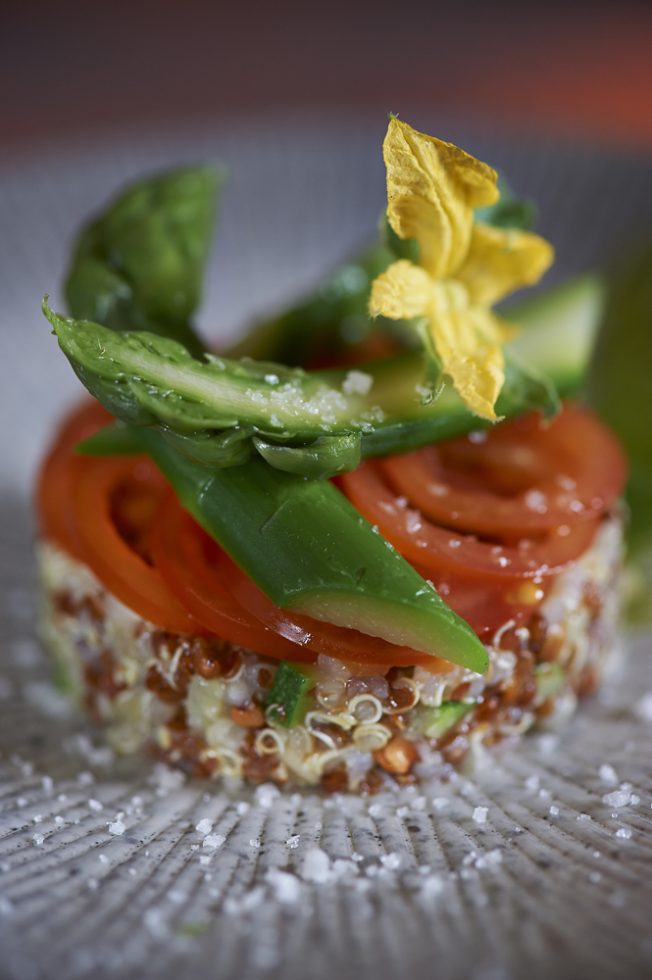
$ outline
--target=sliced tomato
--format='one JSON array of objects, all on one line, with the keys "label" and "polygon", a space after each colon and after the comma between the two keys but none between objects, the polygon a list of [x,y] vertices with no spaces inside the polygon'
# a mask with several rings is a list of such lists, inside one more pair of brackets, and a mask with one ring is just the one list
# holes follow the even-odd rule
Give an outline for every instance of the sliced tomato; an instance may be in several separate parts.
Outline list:
[{"label": "sliced tomato", "polygon": [[381,461],[379,465],[383,475],[398,495],[404,495],[430,519],[445,527],[508,541],[550,534],[560,527],[592,522],[611,506],[623,488],[626,472],[624,456],[615,438],[592,414],[576,405],[569,405],[550,423],[537,415],[506,421],[489,430]]},{"label": "sliced tomato", "polygon": [[[81,471],[77,473],[73,496],[77,528],[82,548],[82,557],[106,588],[128,607],[157,626],[176,633],[205,632],[165,583],[161,574],[121,533],[114,507],[127,487],[131,496],[137,486],[143,495],[147,491],[158,501],[165,490],[164,480],[152,462],[144,456],[89,458]],[[151,516],[154,509],[151,505],[148,509]]]},{"label": "sliced tomato", "polygon": [[92,399],[85,399],[67,416],[39,470],[36,487],[36,504],[40,532],[46,538],[54,542],[70,555],[82,560],[82,551],[73,504],[73,490],[79,476],[88,460],[74,453],[74,448],[78,443],[96,432],[110,421],[110,416],[98,402]]},{"label": "sliced tomato", "polygon": [[353,472],[340,477],[340,485],[353,504],[412,563],[428,571],[431,578],[453,573],[470,579],[508,583],[521,578],[536,578],[556,575],[589,547],[599,524],[599,518],[571,527],[563,525],[541,540],[524,539],[517,544],[481,541],[474,535],[464,534],[440,527],[428,520],[421,511],[410,506],[412,501],[404,496],[399,497],[383,478],[383,471],[378,463],[366,461]]},{"label": "sliced tomato", "polygon": [[203,625],[225,638],[250,649],[276,658],[312,662],[320,653],[354,664],[364,664],[370,672],[384,673],[392,665],[409,665],[433,659],[406,647],[400,647],[355,631],[289,612],[276,606],[181,507],[171,491],[166,497],[154,523],[152,535],[152,555],[164,578],[184,604]]}]

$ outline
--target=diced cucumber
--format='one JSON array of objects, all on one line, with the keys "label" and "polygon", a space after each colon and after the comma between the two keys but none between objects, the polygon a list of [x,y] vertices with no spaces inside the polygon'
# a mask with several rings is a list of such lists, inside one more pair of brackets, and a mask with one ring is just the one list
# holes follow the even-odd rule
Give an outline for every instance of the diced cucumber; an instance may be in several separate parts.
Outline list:
[{"label": "diced cucumber", "polygon": [[525,328],[505,349],[551,379],[560,395],[576,394],[584,382],[595,344],[605,305],[606,292],[603,280],[594,275],[586,275],[510,307],[502,313],[504,318]]},{"label": "diced cucumber", "polygon": [[271,721],[284,727],[291,728],[301,723],[307,711],[307,695],[315,685],[315,671],[309,667],[282,661],[277,669],[267,701],[269,707],[268,712]]},{"label": "diced cucumber", "polygon": [[537,701],[544,701],[558,694],[565,684],[566,678],[566,674],[563,668],[557,663],[543,663],[536,666],[535,671]]},{"label": "diced cucumber", "polygon": [[431,739],[438,739],[448,732],[454,726],[469,712],[473,709],[475,704],[455,701],[446,701],[436,707],[424,707],[419,710],[415,724],[416,729]]}]

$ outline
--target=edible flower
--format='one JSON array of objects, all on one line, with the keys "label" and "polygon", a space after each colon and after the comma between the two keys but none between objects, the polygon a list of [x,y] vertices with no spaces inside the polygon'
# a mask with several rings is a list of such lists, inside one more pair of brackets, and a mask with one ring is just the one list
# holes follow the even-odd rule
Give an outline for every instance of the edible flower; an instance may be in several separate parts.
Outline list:
[{"label": "edible flower", "polygon": [[506,375],[502,346],[514,331],[490,307],[515,289],[536,283],[553,262],[553,247],[537,234],[512,228],[500,228],[474,221],[474,209],[495,203],[500,197],[495,170],[454,145],[421,133],[392,116],[383,145],[388,197],[387,220],[399,239],[417,241],[418,259],[399,258],[373,281],[369,307],[370,315],[405,320],[416,319],[426,347],[467,405],[477,416],[496,422],[495,405]]}]

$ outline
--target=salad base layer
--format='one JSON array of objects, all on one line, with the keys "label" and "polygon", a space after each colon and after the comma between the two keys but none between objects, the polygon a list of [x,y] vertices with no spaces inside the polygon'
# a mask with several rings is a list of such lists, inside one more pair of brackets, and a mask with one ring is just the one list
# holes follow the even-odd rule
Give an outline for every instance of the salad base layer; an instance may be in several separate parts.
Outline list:
[{"label": "salad base layer", "polygon": [[487,647],[491,664],[485,676],[454,666],[444,673],[419,668],[390,668],[386,674],[370,675],[330,657],[319,656],[314,673],[314,687],[306,695],[299,722],[290,727],[280,724],[269,699],[279,662],[212,637],[186,637],[165,632],[135,614],[106,590],[88,568],[45,540],[37,546],[41,588],[41,634],[55,661],[57,682],[104,727],[112,747],[123,753],[145,751],[199,778],[240,777],[250,782],[272,781],[284,786],[320,785],[331,791],[375,792],[389,779],[404,783],[445,775],[451,765],[470,765],[484,755],[482,749],[518,736],[537,725],[556,726],[573,714],[578,698],[596,691],[616,641],[619,581],[622,555],[622,520],[613,514],[604,521],[590,549],[559,576],[544,602],[535,609],[525,627],[504,623]]}]

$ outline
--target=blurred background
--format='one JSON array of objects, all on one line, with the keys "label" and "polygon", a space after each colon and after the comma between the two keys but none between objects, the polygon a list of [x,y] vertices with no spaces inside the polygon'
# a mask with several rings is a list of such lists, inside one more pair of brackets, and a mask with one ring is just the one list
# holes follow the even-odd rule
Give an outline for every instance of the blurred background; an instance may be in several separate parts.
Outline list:
[{"label": "blurred background", "polygon": [[89,139],[110,127],[174,122],[208,115],[221,118],[252,112],[306,109],[315,114],[333,109],[346,113],[386,113],[391,110],[411,119],[434,110],[507,120],[527,130],[548,130],[632,146],[652,145],[652,58],[652,5],[643,0],[546,2],[388,0],[360,4],[335,0],[320,5],[297,0],[244,4],[191,0],[179,3],[150,0],[114,0],[109,4],[64,0],[54,3],[5,1],[0,6],[0,95],[3,150],[64,140],[81,133]]},{"label": "blurred background", "polygon": [[114,0],[109,4],[64,0],[54,3],[0,0],[0,228],[0,335],[0,414],[14,416],[18,405],[26,439],[4,434],[13,463],[0,476],[26,488],[53,419],[78,390],[78,383],[50,337],[38,305],[46,291],[62,309],[60,289],[70,248],[81,224],[123,184],[141,174],[183,162],[221,160],[229,170],[199,324],[219,345],[311,286],[336,264],[373,239],[386,194],[380,146],[390,110],[422,130],[453,140],[505,173],[517,193],[535,198],[539,207],[538,229],[555,243],[558,260],[543,286],[607,264],[637,240],[650,240],[652,201],[648,191],[652,142],[652,5],[641,0],[552,2],[379,0],[372,4],[331,0],[326,4],[281,0],[274,3],[228,4],[214,0]]}]

